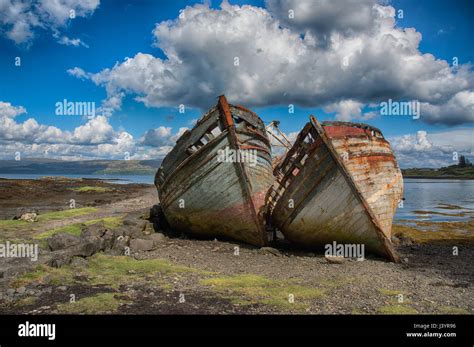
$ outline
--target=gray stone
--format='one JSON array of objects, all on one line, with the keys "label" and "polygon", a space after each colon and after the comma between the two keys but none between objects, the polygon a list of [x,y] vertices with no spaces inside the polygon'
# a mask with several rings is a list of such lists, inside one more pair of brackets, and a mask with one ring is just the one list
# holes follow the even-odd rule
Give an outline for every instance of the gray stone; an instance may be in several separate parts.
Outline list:
[{"label": "gray stone", "polygon": [[152,250],[154,246],[154,244],[152,240],[142,239],[132,239],[130,242],[130,248],[133,252],[146,251]]},{"label": "gray stone", "polygon": [[81,243],[78,245],[74,246],[71,250],[71,255],[73,256],[77,256],[88,257],[96,253],[101,250],[102,250],[103,245],[103,241],[101,238],[95,237],[87,237],[82,239],[81,238]]},{"label": "gray stone", "polygon": [[325,255],[325,258],[328,263],[333,264],[340,264],[344,263],[346,259],[344,257],[340,256],[335,256]]},{"label": "gray stone", "polygon": [[124,219],[122,224],[125,226],[134,226],[138,224],[139,223],[135,220],[131,219]]},{"label": "gray stone", "polygon": [[16,289],[16,293],[20,294],[21,295],[25,293],[26,292],[26,288],[23,286],[20,287]]},{"label": "gray stone", "polygon": [[103,221],[85,227],[81,234],[81,237],[87,238],[88,237],[101,237],[106,233],[107,229]]},{"label": "gray stone", "polygon": [[59,233],[52,236],[52,237],[48,239],[48,245],[50,249],[52,251],[64,249],[77,245],[82,241],[79,237],[69,234],[65,233]]},{"label": "gray stone", "polygon": [[27,214],[29,213],[38,215],[39,214],[39,210],[35,208],[25,208],[24,207],[17,209],[17,210],[13,218],[14,220],[18,220],[21,219],[22,215]]},{"label": "gray stone", "polygon": [[147,236],[147,239],[152,240],[154,245],[159,244],[165,241],[166,241],[167,237],[164,235],[160,233],[154,233],[152,234]]},{"label": "gray stone", "polygon": [[78,268],[80,268],[84,267],[88,265],[88,263],[87,259],[77,256],[73,256],[71,260],[71,266]]},{"label": "gray stone", "polygon": [[270,247],[261,247],[258,252],[261,254],[268,255],[281,256],[281,252],[278,250],[274,248]]},{"label": "gray stone", "polygon": [[14,295],[16,291],[14,288],[8,288],[6,291],[7,296],[11,296],[10,297]]},{"label": "gray stone", "polygon": [[149,212],[150,218],[150,220],[159,220],[162,214],[161,206],[159,205],[153,205]]},{"label": "gray stone", "polygon": [[66,251],[58,251],[52,258],[49,262],[48,264],[52,267],[60,268],[61,267],[65,265],[67,265],[71,262],[72,256]]},{"label": "gray stone", "polygon": [[18,219],[32,223],[38,221],[38,215],[35,213],[25,213]]},{"label": "gray stone", "polygon": [[143,230],[143,234],[148,235],[155,233],[155,229],[154,228],[153,223],[147,222],[145,225],[144,229]]},{"label": "gray stone", "polygon": [[129,245],[130,238],[127,236],[118,236],[114,241],[114,243],[112,247],[108,252],[108,254],[115,255],[124,255],[126,247],[130,246]]},{"label": "gray stone", "polygon": [[121,236],[125,236],[126,227],[125,229],[125,227],[121,227],[113,230],[113,235],[114,239],[116,239]]},{"label": "gray stone", "polygon": [[108,230],[103,236],[102,238],[103,240],[103,248],[104,250],[109,249],[111,249],[114,243],[115,237],[115,233],[112,231]]}]

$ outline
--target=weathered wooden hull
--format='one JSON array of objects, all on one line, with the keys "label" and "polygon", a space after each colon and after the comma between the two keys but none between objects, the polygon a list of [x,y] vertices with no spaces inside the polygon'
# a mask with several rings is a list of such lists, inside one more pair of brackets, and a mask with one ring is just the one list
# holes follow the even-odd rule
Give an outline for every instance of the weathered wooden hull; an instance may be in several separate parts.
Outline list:
[{"label": "weathered wooden hull", "polygon": [[278,180],[267,196],[269,213],[275,226],[291,241],[306,247],[330,244],[334,241],[347,244],[364,244],[366,249],[395,261],[399,259],[390,241],[392,220],[403,191],[402,175],[388,143],[377,129],[352,123],[333,122],[321,125],[313,117],[299,135],[294,145],[280,165],[276,168]]},{"label": "weathered wooden hull", "polygon": [[[228,105],[225,100],[220,99],[220,103],[206,114],[194,129],[177,142],[175,149],[164,160],[155,180],[158,189],[160,201],[166,218],[172,229],[203,237],[217,237],[228,238],[260,246],[267,244],[267,238],[263,217],[266,193],[274,181],[272,172],[270,146],[263,124],[257,116],[244,108]],[[254,149],[257,155],[254,162],[224,162],[219,159],[219,151],[227,148],[240,149]],[[205,140],[200,142],[211,127],[219,127],[220,134],[212,134]],[[179,151],[184,151],[191,148],[192,153],[181,157]],[[198,147],[194,152],[193,146]],[[180,157],[177,161],[173,157]]]}]

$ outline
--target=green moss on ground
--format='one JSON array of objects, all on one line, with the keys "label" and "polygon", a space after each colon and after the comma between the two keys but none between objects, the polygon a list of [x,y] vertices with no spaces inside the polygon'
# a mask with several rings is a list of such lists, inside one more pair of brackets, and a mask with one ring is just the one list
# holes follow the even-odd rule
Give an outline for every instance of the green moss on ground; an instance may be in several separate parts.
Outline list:
[{"label": "green moss on ground", "polygon": [[86,207],[82,208],[76,208],[58,211],[50,212],[38,215],[38,222],[42,222],[54,220],[60,220],[84,215],[96,212],[98,211],[97,208],[91,207]]},{"label": "green moss on ground", "polygon": [[117,311],[121,304],[127,303],[131,302],[129,300],[119,299],[118,298],[116,293],[103,293],[92,296],[82,298],[74,302],[70,302],[59,304],[57,308],[58,313],[67,314],[96,314],[113,313]]},{"label": "green moss on ground", "polygon": [[[261,304],[273,306],[285,310],[296,310],[300,311],[309,307],[309,300],[324,296],[325,289],[304,286],[286,281],[277,281],[261,276],[250,274],[242,275],[226,276],[206,279],[202,280],[201,284],[209,286],[215,291],[235,304],[244,305]],[[291,295],[294,299],[294,302],[290,302]]]},{"label": "green moss on ground", "polygon": [[417,314],[418,312],[417,310],[407,305],[399,304],[395,304],[393,305],[388,305],[382,306],[377,309],[377,311],[383,314]]},{"label": "green moss on ground", "polygon": [[451,306],[440,306],[439,308],[438,306],[438,311],[443,314],[470,314],[470,312],[464,308],[462,308]]},{"label": "green moss on ground", "polygon": [[83,223],[76,223],[72,224],[62,227],[53,229],[39,234],[34,237],[37,239],[46,239],[58,233],[68,233],[76,236],[80,235],[84,227],[102,222],[104,223],[105,227],[112,230],[122,225],[123,220],[123,216],[116,216],[114,217],[109,217],[98,219],[91,220]]},{"label": "green moss on ground", "polygon": [[94,192],[100,192],[98,193],[105,192],[110,192],[114,190],[114,189],[108,187],[92,186],[81,186],[83,187],[69,188],[74,191],[83,193]]},{"label": "green moss on ground", "polygon": [[[408,237],[419,243],[433,243],[447,245],[474,244],[474,218],[468,221],[452,222],[437,222],[415,221],[416,227],[400,224],[393,224],[392,234],[396,236],[399,235],[403,235]],[[427,229],[426,231],[418,229],[420,227]]]},{"label": "green moss on ground", "polygon": [[123,284],[138,283],[146,279],[148,283],[154,282],[159,286],[163,281],[163,276],[172,274],[176,276],[186,272],[197,272],[198,270],[182,266],[175,265],[163,259],[155,259],[137,260],[131,257],[125,256],[112,256],[101,253],[98,253],[88,258],[88,265],[82,269],[74,268],[68,265],[60,268],[54,268],[44,265],[39,265],[32,271],[22,274],[11,283],[12,287],[16,287],[25,286],[34,282],[41,283],[48,281],[54,285],[70,285],[80,282],[74,277],[81,274],[81,278],[87,278],[87,285],[103,285],[110,288],[117,288]]}]

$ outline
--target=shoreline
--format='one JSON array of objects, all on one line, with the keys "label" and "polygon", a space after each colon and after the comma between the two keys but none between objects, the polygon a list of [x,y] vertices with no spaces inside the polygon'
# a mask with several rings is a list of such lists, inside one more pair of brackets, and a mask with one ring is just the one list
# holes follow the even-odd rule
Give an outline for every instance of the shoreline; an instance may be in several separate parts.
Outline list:
[{"label": "shoreline", "polygon": [[424,176],[410,175],[408,176],[403,176],[404,180],[405,178],[418,179],[430,179],[437,180],[441,179],[458,180],[474,180],[474,177],[467,177],[449,176],[441,176],[437,177],[429,176]]},{"label": "shoreline", "polygon": [[[441,232],[424,232],[411,227],[394,225],[393,240],[403,262],[397,265],[368,253],[362,262],[345,259],[340,263],[330,263],[324,256],[324,251],[298,249],[279,242],[260,248],[226,240],[195,239],[185,234],[169,234],[150,222],[150,207],[158,202],[156,188],[148,185],[122,185],[95,181],[46,181],[50,186],[44,187],[41,181],[20,182],[15,180],[0,184],[0,204],[23,206],[26,201],[39,210],[39,221],[32,223],[8,219],[0,220],[1,242],[38,243],[41,251],[38,263],[29,260],[0,258],[0,310],[6,314],[100,314],[324,314],[474,314],[474,250],[473,221],[466,224],[467,234],[461,238],[446,224]],[[48,265],[55,253],[49,250],[47,239],[55,235],[68,234],[75,237],[83,232],[93,233],[103,227],[113,233],[120,232],[140,241],[130,243],[131,255],[101,251],[87,257],[75,256],[70,264],[52,266]],[[73,210],[58,207],[57,199],[68,201],[72,193],[81,205]],[[69,303],[70,293],[78,298],[76,304]],[[92,200],[98,200],[93,207],[84,207]],[[453,247],[459,248],[459,254],[453,255]],[[37,195],[23,193],[39,190]],[[185,302],[178,302],[184,294]]]}]

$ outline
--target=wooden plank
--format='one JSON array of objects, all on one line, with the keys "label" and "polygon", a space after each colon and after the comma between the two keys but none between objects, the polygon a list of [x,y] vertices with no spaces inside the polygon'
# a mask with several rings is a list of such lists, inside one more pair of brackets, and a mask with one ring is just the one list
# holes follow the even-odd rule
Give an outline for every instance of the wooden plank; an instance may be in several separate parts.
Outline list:
[{"label": "wooden plank", "polygon": [[362,205],[364,206],[364,209],[369,216],[372,223],[374,224],[376,232],[378,236],[382,242],[382,244],[390,259],[395,262],[400,262],[400,259],[393,246],[383,231],[382,227],[379,224],[372,210],[360,192],[357,186],[353,180],[350,173],[347,170],[339,155],[333,146],[331,140],[327,137],[323,128],[314,116],[310,116],[311,123],[316,131],[323,141],[328,149],[331,155],[341,170],[347,181]]}]

